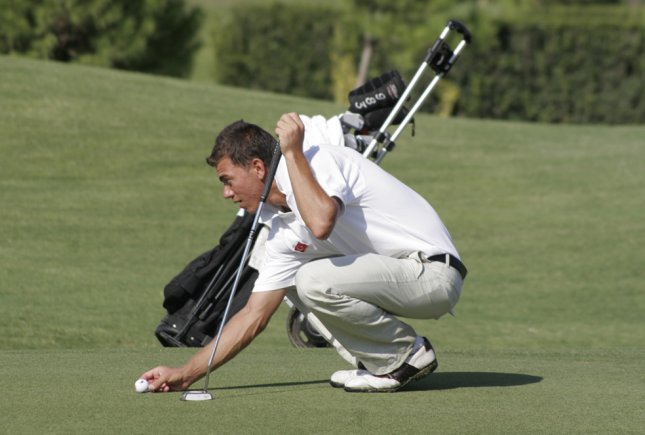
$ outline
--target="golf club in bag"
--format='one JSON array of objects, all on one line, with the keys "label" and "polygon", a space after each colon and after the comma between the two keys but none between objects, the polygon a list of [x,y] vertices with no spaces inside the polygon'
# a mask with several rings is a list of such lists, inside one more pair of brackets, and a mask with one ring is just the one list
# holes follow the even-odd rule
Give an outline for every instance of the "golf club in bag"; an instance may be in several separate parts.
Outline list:
[{"label": "golf club in bag", "polygon": [[[220,238],[219,244],[190,262],[164,289],[164,307],[168,313],[155,330],[155,334],[162,345],[173,347],[202,347],[210,342],[218,325],[222,325],[223,315],[229,305],[228,319],[245,305],[250,295],[257,276],[257,270],[247,256],[243,256],[244,240],[252,229],[255,216],[240,210],[233,223]],[[471,35],[465,25],[455,20],[450,20],[428,52],[408,86],[406,86],[398,71],[391,71],[371,80],[349,93],[350,108],[339,117],[345,146],[353,148],[378,164],[394,148],[396,140],[410,122],[414,123],[414,116],[439,82],[450,70],[467,44],[471,43]],[[295,347],[327,347],[331,336],[313,316],[306,316],[286,297],[285,301],[290,307],[286,323],[288,339]],[[405,106],[429,67],[434,75],[409,110]],[[261,225],[253,234],[250,249],[261,244],[266,236]],[[452,30],[460,35],[461,39],[454,50],[445,41]],[[234,282],[239,274],[239,280],[232,303],[228,304],[234,286]],[[398,126],[392,134],[387,131],[393,126]],[[253,258],[254,249],[249,257]]]},{"label": "golf club in bag", "polygon": [[264,186],[250,231],[242,253],[240,261],[230,293],[228,297],[227,302],[208,361],[203,391],[186,391],[181,398],[183,400],[192,401],[211,400],[212,396],[208,391],[208,384],[212,365],[226,321],[228,320],[228,316],[247,261],[250,252],[255,240],[256,233],[259,227],[259,219],[273,182],[281,156],[280,143],[276,141],[269,169],[266,178],[264,182]]}]

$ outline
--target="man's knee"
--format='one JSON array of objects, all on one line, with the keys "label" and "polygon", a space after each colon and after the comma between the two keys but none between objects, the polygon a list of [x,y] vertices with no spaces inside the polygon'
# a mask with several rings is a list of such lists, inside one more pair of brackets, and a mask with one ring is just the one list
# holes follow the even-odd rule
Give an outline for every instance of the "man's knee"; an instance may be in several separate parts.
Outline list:
[{"label": "man's knee", "polygon": [[317,261],[303,265],[298,271],[295,278],[298,296],[302,302],[310,308],[317,306],[323,303],[329,296],[331,285],[325,277],[326,273],[322,272]]}]

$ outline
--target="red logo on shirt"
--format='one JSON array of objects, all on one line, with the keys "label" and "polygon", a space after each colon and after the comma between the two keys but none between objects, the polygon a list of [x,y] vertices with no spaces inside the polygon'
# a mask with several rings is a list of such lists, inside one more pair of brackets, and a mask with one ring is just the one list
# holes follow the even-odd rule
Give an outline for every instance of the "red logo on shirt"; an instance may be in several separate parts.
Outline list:
[{"label": "red logo on shirt", "polygon": [[301,242],[299,242],[294,246],[294,250],[298,252],[304,253],[307,249],[309,245],[306,244]]}]

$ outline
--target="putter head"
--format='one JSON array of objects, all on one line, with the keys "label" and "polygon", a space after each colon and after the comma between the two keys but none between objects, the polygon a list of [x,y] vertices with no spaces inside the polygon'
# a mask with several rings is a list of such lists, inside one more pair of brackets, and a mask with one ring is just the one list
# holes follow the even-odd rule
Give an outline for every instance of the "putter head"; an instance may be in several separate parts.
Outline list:
[{"label": "putter head", "polygon": [[181,399],[183,401],[201,401],[212,400],[213,396],[206,390],[195,390],[193,391],[187,391],[182,394]]}]

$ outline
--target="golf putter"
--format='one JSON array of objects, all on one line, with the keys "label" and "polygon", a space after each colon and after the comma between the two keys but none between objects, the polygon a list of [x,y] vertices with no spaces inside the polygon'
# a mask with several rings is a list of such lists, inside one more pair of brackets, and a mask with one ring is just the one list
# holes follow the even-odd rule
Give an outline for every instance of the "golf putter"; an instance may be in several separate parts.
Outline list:
[{"label": "golf putter", "polygon": [[251,248],[259,225],[259,219],[264,205],[267,199],[277,168],[281,155],[281,149],[278,141],[276,140],[274,151],[263,189],[248,238],[242,256],[220,325],[216,336],[214,345],[209,358],[205,378],[203,390],[192,390],[184,392],[180,399],[184,401],[199,401],[212,400],[213,396],[208,390],[209,379],[212,365],[219,343],[223,329],[227,320],[229,311],[240,281],[241,276]]}]

